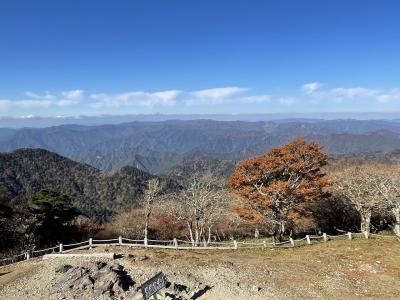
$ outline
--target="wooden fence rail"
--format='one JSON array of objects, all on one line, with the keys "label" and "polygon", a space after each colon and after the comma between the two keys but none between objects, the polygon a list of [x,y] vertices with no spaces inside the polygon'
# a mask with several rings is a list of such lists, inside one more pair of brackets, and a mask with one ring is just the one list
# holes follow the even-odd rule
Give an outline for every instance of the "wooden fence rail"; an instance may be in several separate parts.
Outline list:
[{"label": "wooden fence rail", "polygon": [[218,242],[201,242],[197,245],[193,245],[193,241],[188,241],[176,239],[170,240],[137,240],[121,237],[111,239],[95,240],[91,238],[86,241],[70,244],[60,244],[56,246],[39,250],[33,250],[7,258],[0,259],[0,267],[24,260],[28,260],[35,257],[40,257],[46,254],[57,253],[61,254],[70,252],[81,249],[85,249],[103,246],[123,246],[139,248],[176,249],[174,250],[225,250],[248,249],[279,248],[289,248],[302,246],[320,242],[327,242],[330,240],[340,239],[367,238],[393,238],[400,241],[400,237],[393,235],[384,235],[368,233],[367,232],[355,233],[348,232],[340,235],[328,235],[324,233],[321,235],[307,235],[303,238],[294,240],[290,237],[288,241],[267,243],[267,241],[254,242],[238,241],[234,240]]}]

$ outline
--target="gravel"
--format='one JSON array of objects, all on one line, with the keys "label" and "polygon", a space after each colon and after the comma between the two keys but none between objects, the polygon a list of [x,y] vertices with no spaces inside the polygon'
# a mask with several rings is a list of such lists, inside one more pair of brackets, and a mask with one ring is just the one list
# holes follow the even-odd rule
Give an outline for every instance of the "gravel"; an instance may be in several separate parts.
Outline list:
[{"label": "gravel", "polygon": [[[127,291],[116,295],[118,299],[140,299],[141,295],[138,289],[143,283],[159,272],[163,272],[170,283],[169,287],[162,290],[163,296],[158,299],[198,299],[202,300],[269,299],[352,299],[356,298],[381,299],[397,299],[400,292],[400,275],[399,271],[400,257],[392,254],[400,252],[400,244],[386,242],[354,241],[350,243],[345,241],[326,245],[316,245],[306,248],[275,251],[200,251],[152,250],[113,247],[108,249],[94,248],[83,253],[109,251],[120,254],[120,258],[113,260],[99,260],[108,265],[120,264],[134,283]],[[61,300],[110,299],[110,295],[95,295],[88,290],[83,290],[78,293],[73,289],[60,290],[52,293],[51,289],[56,285],[65,273],[76,267],[93,269],[94,264],[98,263],[99,258],[75,258],[50,259],[45,261],[35,259],[0,269],[0,299],[9,300],[30,299],[34,300],[53,299]]]}]

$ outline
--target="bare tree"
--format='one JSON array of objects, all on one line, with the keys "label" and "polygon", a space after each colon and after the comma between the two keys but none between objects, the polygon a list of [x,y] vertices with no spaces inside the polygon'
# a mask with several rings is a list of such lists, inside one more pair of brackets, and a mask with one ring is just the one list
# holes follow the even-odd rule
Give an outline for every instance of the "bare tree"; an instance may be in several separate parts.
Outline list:
[{"label": "bare tree", "polygon": [[188,229],[189,237],[193,246],[198,246],[202,240],[207,244],[211,239],[212,228],[221,216],[226,212],[227,202],[227,193],[214,184],[215,182],[211,176],[195,174],[192,176],[187,181],[183,190],[173,195],[171,200],[164,204],[164,208],[166,212],[172,215],[179,220],[185,223]]},{"label": "bare tree", "polygon": [[145,244],[147,244],[149,223],[150,217],[154,207],[154,203],[157,198],[160,194],[162,189],[162,187],[159,180],[157,179],[151,179],[148,183],[148,187],[141,202],[144,209],[144,214],[145,218],[144,223],[144,236]]},{"label": "bare tree", "polygon": [[142,209],[138,208],[130,208],[132,209],[122,211],[117,215],[113,218],[112,222],[106,224],[102,233],[106,239],[109,236],[115,236],[117,235],[126,237],[132,239],[141,239],[143,236],[143,225],[145,221],[145,217]]},{"label": "bare tree", "polygon": [[379,176],[379,184],[377,188],[379,192],[385,200],[385,204],[389,210],[390,209],[393,214],[395,218],[394,233],[400,237],[400,174],[398,170],[399,166],[397,165],[381,165],[377,170],[377,176]]},{"label": "bare tree", "polygon": [[374,209],[382,208],[382,195],[379,188],[381,184],[381,178],[376,172],[376,166],[369,164],[364,164],[361,166],[348,166],[336,171],[333,175],[335,182],[335,186],[339,193],[343,195],[354,205],[355,209],[359,212],[361,219],[360,227],[362,231],[370,232],[371,217]]}]

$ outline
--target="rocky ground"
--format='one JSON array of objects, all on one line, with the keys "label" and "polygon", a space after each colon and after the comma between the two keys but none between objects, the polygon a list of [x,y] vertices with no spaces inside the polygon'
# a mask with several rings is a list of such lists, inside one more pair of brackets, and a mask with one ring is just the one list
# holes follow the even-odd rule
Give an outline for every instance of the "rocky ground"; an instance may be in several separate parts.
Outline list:
[{"label": "rocky ground", "polygon": [[150,250],[119,247],[97,248],[81,252],[114,252],[120,254],[118,259],[60,258],[43,261],[38,259],[15,264],[11,266],[0,268],[0,299],[66,299],[140,299],[139,286],[160,271],[165,274],[168,283],[158,299],[333,299],[400,299],[400,242],[391,239],[369,240],[358,239],[350,241],[335,241],[292,249],[266,250],[199,251]]}]

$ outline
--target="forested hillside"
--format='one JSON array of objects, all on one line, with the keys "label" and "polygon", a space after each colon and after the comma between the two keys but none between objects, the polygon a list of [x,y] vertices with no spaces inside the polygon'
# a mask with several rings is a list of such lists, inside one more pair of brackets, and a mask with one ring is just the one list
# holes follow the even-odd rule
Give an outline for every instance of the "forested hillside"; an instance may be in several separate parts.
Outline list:
[{"label": "forested hillside", "polygon": [[5,152],[21,148],[40,148],[55,152],[71,159],[89,164],[99,169],[107,171],[115,171],[127,165],[133,166],[152,173],[161,173],[176,165],[181,165],[192,159],[230,159],[236,161],[263,154],[269,149],[286,143],[295,138],[302,138],[308,141],[317,140],[330,155],[379,152],[385,153],[400,149],[400,122],[393,121],[321,120],[308,120],[265,122],[224,121],[202,120],[191,120],[185,121],[171,120],[160,122],[135,122],[116,125],[87,126],[67,125],[45,128],[27,128],[16,130],[4,130],[0,132],[0,151]]},{"label": "forested hillside", "polygon": [[20,203],[45,188],[50,188],[69,195],[78,209],[84,214],[98,221],[105,221],[111,213],[117,210],[134,204],[143,193],[146,187],[147,181],[154,176],[133,167],[125,167],[112,174],[106,174],[91,166],[73,161],[51,152],[39,149],[22,149],[6,154],[0,154],[0,187],[6,194],[8,199],[15,203]]}]

